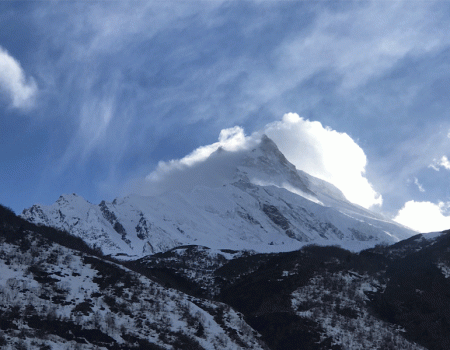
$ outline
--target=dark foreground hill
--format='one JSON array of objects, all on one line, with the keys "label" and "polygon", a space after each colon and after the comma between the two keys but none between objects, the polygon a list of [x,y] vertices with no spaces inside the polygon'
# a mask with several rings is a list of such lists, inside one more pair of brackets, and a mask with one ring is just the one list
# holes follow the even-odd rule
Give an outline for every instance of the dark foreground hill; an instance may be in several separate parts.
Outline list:
[{"label": "dark foreground hill", "polygon": [[450,329],[450,252],[450,233],[444,232],[441,236],[426,240],[422,234],[392,246],[380,246],[357,254],[337,247],[308,246],[297,252],[270,254],[255,254],[226,250],[214,251],[205,247],[192,246],[180,247],[168,252],[147,257],[130,264],[135,268],[163,280],[168,284],[192,293],[224,302],[243,314],[247,323],[262,335],[262,339],[272,349],[450,349]]},{"label": "dark foreground hill", "polygon": [[81,241],[55,229],[36,226],[16,217],[8,208],[0,207],[0,349],[188,349],[225,349],[230,348],[267,349],[257,333],[242,320],[242,316],[225,304],[189,296],[174,289],[167,288],[137,273],[104,258],[96,252],[91,250]]},{"label": "dark foreground hill", "polygon": [[313,349],[450,349],[450,343],[450,233],[445,233],[430,240],[418,235],[392,246],[382,246],[356,253],[336,247],[308,246],[299,251],[271,254],[259,254],[249,251],[220,250],[199,246],[183,246],[136,260],[119,263],[106,258],[79,239],[46,226],[36,226],[17,217],[8,208],[0,207],[0,348],[6,349]]}]

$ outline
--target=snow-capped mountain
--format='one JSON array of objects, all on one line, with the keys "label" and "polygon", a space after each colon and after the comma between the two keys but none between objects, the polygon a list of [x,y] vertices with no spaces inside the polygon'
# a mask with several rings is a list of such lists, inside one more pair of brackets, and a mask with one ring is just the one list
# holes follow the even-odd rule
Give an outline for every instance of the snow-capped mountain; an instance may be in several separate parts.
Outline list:
[{"label": "snow-capped mountain", "polygon": [[204,161],[186,168],[181,176],[162,192],[148,196],[134,195],[116,199],[111,203],[103,201],[97,206],[74,194],[61,196],[52,206],[35,205],[23,211],[22,217],[36,224],[42,224],[65,230],[76,236],[80,237],[93,247],[99,248],[106,254],[128,258],[138,257],[165,251],[180,245],[194,244],[219,249],[254,250],[258,252],[292,251],[310,243],[325,245],[340,245],[352,250],[358,250],[382,243],[393,243],[411,236],[414,232],[400,225],[349,202],[337,188],[298,169],[285,158],[272,140],[263,134],[258,143],[246,149],[232,152],[219,148]]}]

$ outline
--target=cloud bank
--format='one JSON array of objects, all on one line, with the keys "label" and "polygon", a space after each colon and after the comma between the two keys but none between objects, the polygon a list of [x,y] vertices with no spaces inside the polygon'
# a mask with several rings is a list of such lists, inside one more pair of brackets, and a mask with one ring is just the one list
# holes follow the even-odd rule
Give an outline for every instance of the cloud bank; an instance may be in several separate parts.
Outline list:
[{"label": "cloud bank", "polygon": [[450,229],[450,216],[446,215],[446,209],[447,211],[450,203],[440,202],[436,204],[428,201],[420,202],[412,200],[405,203],[404,207],[400,210],[394,220],[419,232],[435,232]]},{"label": "cloud bank", "polygon": [[35,96],[37,92],[37,86],[33,78],[26,78],[23,70],[19,62],[14,58],[4,49],[0,46],[0,91],[7,95],[10,100],[13,107],[22,109],[31,107],[33,105]]},{"label": "cloud bank", "polygon": [[341,190],[349,201],[360,205],[366,208],[382,204],[382,196],[374,190],[365,175],[365,169],[367,162],[365,153],[359,146],[348,134],[339,132],[323,126],[320,122],[305,120],[294,113],[285,114],[282,121],[272,123],[265,127],[265,132],[278,146],[280,150],[286,157],[291,162],[299,169],[331,183]]},{"label": "cloud bank", "polygon": [[[333,184],[341,190],[348,200],[367,208],[376,205],[381,205],[382,197],[373,188],[365,176],[366,157],[363,150],[355,143],[349,135],[324,127],[321,123],[302,119],[298,114],[288,113],[278,122],[268,124],[265,128],[246,137],[243,130],[240,126],[220,131],[219,141],[210,145],[200,147],[182,159],[160,162],[155,170],[146,177],[147,185],[167,189],[171,186],[178,187],[180,183],[195,182],[200,185],[208,185],[212,178],[223,175],[227,172],[220,163],[221,159],[217,155],[214,159],[210,159],[211,154],[221,148],[231,152],[236,152],[248,149],[258,143],[262,134],[266,134],[276,143],[280,150],[296,168]],[[205,171],[210,174],[205,179],[199,180],[198,175]],[[208,169],[201,166],[208,159]]]}]

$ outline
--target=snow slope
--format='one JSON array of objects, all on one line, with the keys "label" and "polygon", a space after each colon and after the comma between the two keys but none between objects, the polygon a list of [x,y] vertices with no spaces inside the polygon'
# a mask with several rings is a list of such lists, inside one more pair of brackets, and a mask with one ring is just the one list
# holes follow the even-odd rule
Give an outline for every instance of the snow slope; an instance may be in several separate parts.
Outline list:
[{"label": "snow slope", "polygon": [[35,205],[23,211],[22,217],[34,223],[43,224],[62,229],[82,238],[93,247],[98,247],[106,254],[130,259],[168,250],[179,245],[194,244],[219,249],[254,250],[258,252],[273,252],[294,250],[311,243],[323,245],[337,244],[351,250],[359,250],[380,243],[393,243],[411,236],[415,232],[347,201],[341,192],[332,185],[298,170],[284,156],[267,136],[263,135],[259,143],[252,148],[233,152],[220,149],[215,152],[205,161],[180,170],[181,174],[168,174],[169,181],[161,183],[160,191],[153,191],[151,196],[132,195],[116,199],[111,203],[103,201],[98,205],[92,204],[75,194],[63,195],[51,206]]},{"label": "snow slope", "polygon": [[242,348],[263,350],[268,348],[259,339],[259,335],[242,320],[242,316],[227,305],[218,302],[197,298],[163,286],[137,273],[109,261],[59,245],[32,231],[22,232],[19,226],[0,220],[0,348],[5,350],[26,349],[81,349],[86,350],[105,349],[210,349],[237,350]]}]

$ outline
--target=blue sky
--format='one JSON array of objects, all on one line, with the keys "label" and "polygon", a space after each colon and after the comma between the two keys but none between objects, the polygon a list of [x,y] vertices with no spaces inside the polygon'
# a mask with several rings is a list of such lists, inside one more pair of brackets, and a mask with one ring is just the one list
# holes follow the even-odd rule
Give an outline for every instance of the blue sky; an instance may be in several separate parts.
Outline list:
[{"label": "blue sky", "polygon": [[[364,204],[395,218],[403,208],[399,220],[421,230],[450,228],[448,213],[450,205],[450,101],[449,97],[450,77],[450,2],[444,1],[153,1],[79,1],[4,1],[0,6],[0,202],[19,212],[35,203],[51,204],[63,193],[75,192],[94,203],[125,194],[128,183],[154,172],[159,162],[182,158],[201,146],[215,144],[222,130],[240,126],[246,135],[267,130],[283,141],[287,129],[292,131],[283,150],[318,176],[340,183],[348,168],[348,177],[375,192]],[[320,166],[303,163],[299,155],[314,148]],[[342,167],[329,165],[334,160],[342,160]],[[282,117],[294,112],[299,118]],[[332,148],[327,140],[335,140]]]}]

